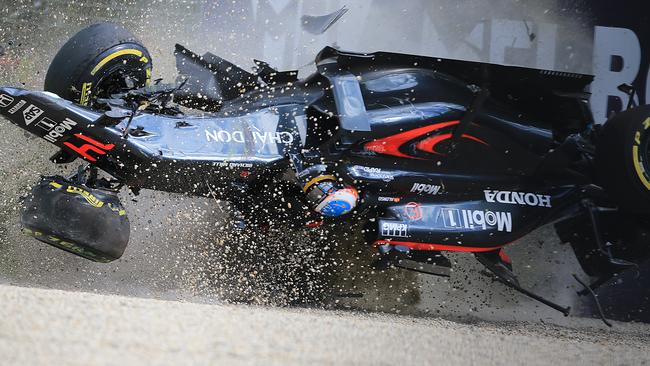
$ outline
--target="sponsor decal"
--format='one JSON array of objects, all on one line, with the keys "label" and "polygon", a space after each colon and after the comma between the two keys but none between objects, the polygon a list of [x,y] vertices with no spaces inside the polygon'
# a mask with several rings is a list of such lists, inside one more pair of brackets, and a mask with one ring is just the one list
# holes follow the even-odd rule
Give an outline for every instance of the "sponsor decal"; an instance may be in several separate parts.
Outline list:
[{"label": "sponsor decal", "polygon": [[379,196],[378,199],[379,202],[389,202],[398,203],[402,200],[401,199],[400,197],[389,197]]},{"label": "sponsor decal", "polygon": [[432,195],[436,195],[440,193],[442,187],[439,185],[435,185],[418,183],[414,183],[410,191],[410,192],[417,193],[424,193]]},{"label": "sponsor decal", "polygon": [[357,165],[354,165],[349,168],[349,172],[354,178],[372,180],[380,180],[386,182],[390,182],[394,180],[396,175],[400,175],[400,171],[385,171],[380,168]]},{"label": "sponsor decal", "polygon": [[95,196],[89,192],[81,188],[74,186],[68,186],[66,190],[66,192],[74,194],[77,194],[84,198],[87,202],[93,206],[93,207],[100,208],[104,205],[104,202],[100,200]]},{"label": "sponsor decal", "polygon": [[406,217],[411,221],[417,221],[421,219],[423,215],[422,214],[422,209],[420,204],[416,202],[410,202],[406,204],[405,209],[404,207]]},{"label": "sponsor decal", "polygon": [[9,115],[10,114],[14,114],[23,107],[26,103],[26,101],[24,100],[19,100],[13,107],[8,110]]},{"label": "sponsor decal", "polygon": [[384,171],[380,168],[363,166],[362,168],[363,172],[367,173],[367,177],[371,179],[379,179],[386,182],[390,182],[390,181],[394,180],[394,176],[390,172],[386,172]]},{"label": "sponsor decal", "polygon": [[216,166],[221,167],[240,168],[250,168],[254,165],[252,163],[232,162],[220,162],[216,164]]},{"label": "sponsor decal", "polygon": [[363,169],[364,172],[375,174],[381,174],[382,172],[381,168],[373,167],[368,167],[364,166]]},{"label": "sponsor decal", "polygon": [[[101,208],[105,203],[99,199],[95,196],[89,192],[81,188],[74,186],[66,186],[66,192],[81,195],[88,203],[97,208]],[[126,215],[126,211],[124,209],[109,202],[107,206],[111,211],[116,213],[120,216]],[[65,185],[52,181],[48,184],[57,189],[62,189]]]},{"label": "sponsor decal", "polygon": [[490,190],[484,190],[486,202],[493,203],[511,204],[544,207],[551,208],[551,196],[540,194],[521,192]]},{"label": "sponsor decal", "polygon": [[381,235],[385,237],[404,237],[404,238],[408,237],[408,225],[403,223],[383,222],[381,230]]},{"label": "sponsor decal", "polygon": [[27,235],[31,236],[40,240],[45,240],[50,244],[63,249],[68,250],[72,252],[99,262],[110,262],[111,260],[100,256],[95,253],[84,248],[74,243],[63,240],[53,235],[23,227],[22,232]]},{"label": "sponsor decal", "polygon": [[24,109],[22,113],[24,118],[25,125],[28,126],[37,118],[43,113],[43,112],[44,111],[37,107],[32,104],[31,104],[26,108]]},{"label": "sponsor decal", "polygon": [[65,141],[64,145],[72,150],[87,160],[91,162],[95,162],[98,160],[88,153],[93,152],[99,155],[105,155],[108,151],[112,150],[115,146],[114,144],[104,144],[93,139],[80,133],[77,133],[73,135],[79,139],[87,143],[80,146],[73,145],[71,142]]},{"label": "sponsor decal", "polygon": [[[265,144],[276,143],[291,144],[294,138],[292,134],[288,132],[252,131],[252,135],[255,143],[260,143]],[[216,142],[227,143],[231,142],[238,143],[244,143],[245,141],[243,131],[238,131],[214,130],[210,131],[205,129],[206,138],[208,142]]]},{"label": "sponsor decal", "polygon": [[473,210],[449,208],[442,208],[441,211],[444,222],[444,226],[448,228],[461,229],[480,229],[484,230],[491,229],[495,229],[502,232],[512,232],[512,216],[510,212],[506,212],[485,210]]},{"label": "sponsor decal", "polygon": [[37,125],[36,126],[46,131],[49,131],[53,129],[56,125],[56,123],[52,120],[46,117],[45,117],[35,124]]},{"label": "sponsor decal", "polygon": [[38,122],[34,125],[40,128],[47,132],[43,137],[46,140],[52,143],[56,143],[58,139],[64,136],[67,132],[72,130],[72,127],[77,125],[77,123],[69,118],[67,118],[63,121],[59,123],[54,122],[54,121],[47,117],[44,117]]},{"label": "sponsor decal", "polygon": [[14,102],[14,98],[11,96],[4,94],[0,94],[0,107],[6,108]]},{"label": "sponsor decal", "polygon": [[110,210],[118,214],[118,216],[122,216],[126,215],[126,211],[122,208],[119,206],[113,205],[113,204],[109,202],[107,205]]}]

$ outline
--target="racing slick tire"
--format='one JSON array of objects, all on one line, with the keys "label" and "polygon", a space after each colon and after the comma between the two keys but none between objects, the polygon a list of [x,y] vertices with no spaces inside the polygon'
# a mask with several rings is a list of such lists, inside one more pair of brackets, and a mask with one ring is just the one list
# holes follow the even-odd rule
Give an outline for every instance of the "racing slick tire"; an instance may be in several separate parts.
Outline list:
[{"label": "racing slick tire", "polygon": [[604,126],[596,147],[596,163],[599,180],[621,209],[634,213],[650,213],[650,104],[619,113],[607,121]]},{"label": "racing slick tire", "polygon": [[43,242],[93,261],[100,262],[109,262],[121,257],[128,243],[130,232],[130,224],[125,211],[117,196],[110,192],[74,184],[59,176],[43,177],[40,181],[25,198],[21,219],[22,232]]},{"label": "racing slick tire", "polygon": [[54,93],[63,98],[85,106],[91,106],[96,98],[107,98],[114,94],[146,86],[150,83],[152,66],[151,57],[147,49],[137,40],[133,34],[119,25],[111,23],[99,23],[84,28],[67,41],[57,53],[51,63],[47,72],[44,85],[44,90]]}]

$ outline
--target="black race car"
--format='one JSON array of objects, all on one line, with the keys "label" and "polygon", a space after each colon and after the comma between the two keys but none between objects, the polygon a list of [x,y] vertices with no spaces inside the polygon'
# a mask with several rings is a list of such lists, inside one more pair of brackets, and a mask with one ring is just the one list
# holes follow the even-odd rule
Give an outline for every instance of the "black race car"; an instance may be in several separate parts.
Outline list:
[{"label": "black race car", "polygon": [[[151,80],[152,56],[128,31],[114,24],[102,23],[83,29],[63,46],[48,69],[44,92],[0,87],[0,114],[16,125],[61,148],[51,161],[64,164],[80,158],[88,162],[70,177],[44,177],[27,198],[22,221],[25,232],[49,244],[96,261],[107,262],[120,258],[128,242],[129,225],[125,210],[114,193],[122,187],[210,195],[230,201],[245,214],[245,223],[253,226],[269,220],[286,220],[292,225],[312,227],[333,220],[364,220],[366,242],[379,250],[378,268],[392,265],[438,275],[448,275],[451,264],[442,253],[446,251],[470,252],[504,283],[568,314],[568,310],[520,288],[503,247],[542,225],[554,223],[561,240],[571,244],[585,272],[594,278],[593,288],[622,271],[634,268],[649,256],[650,182],[649,148],[650,107],[630,105],[601,126],[593,124],[585,90],[593,79],[589,75],[383,52],[360,54],[325,48],[315,58],[315,73],[298,80],[297,71],[279,71],[257,59],[252,73],[210,53],[200,56],[177,44],[175,52],[179,77],[172,86]],[[278,208],[278,191],[295,204]],[[97,169],[111,176],[102,178]]]}]

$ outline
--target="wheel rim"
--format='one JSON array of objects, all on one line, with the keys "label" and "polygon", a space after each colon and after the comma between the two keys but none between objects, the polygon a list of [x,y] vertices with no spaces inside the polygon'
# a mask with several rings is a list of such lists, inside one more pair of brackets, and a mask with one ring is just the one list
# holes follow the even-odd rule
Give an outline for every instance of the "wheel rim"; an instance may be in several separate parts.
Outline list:
[{"label": "wheel rim", "polygon": [[119,94],[144,86],[146,81],[140,81],[140,75],[137,75],[141,70],[133,70],[130,72],[121,67],[114,67],[114,68],[105,73],[96,83],[93,89],[92,96],[89,101],[89,105],[93,106],[98,98],[111,98],[112,95]]}]

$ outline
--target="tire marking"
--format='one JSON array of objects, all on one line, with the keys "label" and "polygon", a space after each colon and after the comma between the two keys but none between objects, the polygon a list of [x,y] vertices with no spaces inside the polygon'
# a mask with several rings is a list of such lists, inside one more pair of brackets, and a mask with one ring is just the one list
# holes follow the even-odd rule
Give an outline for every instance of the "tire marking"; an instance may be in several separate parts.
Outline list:
[{"label": "tire marking", "polygon": [[650,190],[650,182],[646,176],[645,171],[641,165],[638,155],[638,146],[633,146],[632,149],[634,165],[637,174],[645,187],[649,190]]},{"label": "tire marking", "polygon": [[134,49],[125,49],[113,53],[107,56],[99,62],[91,72],[91,75],[94,76],[96,72],[102,68],[105,64],[117,57],[124,55],[134,55],[139,57],[143,56],[141,51]]},{"label": "tire marking", "polygon": [[[641,143],[641,135],[642,131],[638,130],[635,134],[634,143],[632,147],[633,161],[634,167],[637,174],[642,183],[646,188],[646,189],[650,190],[650,180],[649,180],[644,167],[643,167],[639,158],[639,146]],[[643,131],[647,130],[650,126],[650,116],[641,123],[643,126]]]},{"label": "tire marking", "polygon": [[82,90],[80,100],[80,105],[87,106],[89,101],[90,95],[90,91],[92,87],[92,82],[87,82],[82,84]]}]

